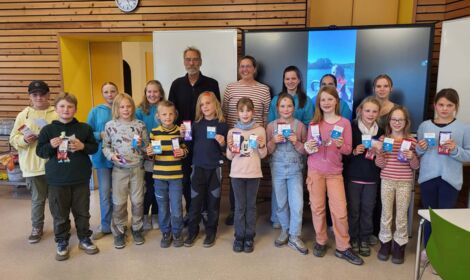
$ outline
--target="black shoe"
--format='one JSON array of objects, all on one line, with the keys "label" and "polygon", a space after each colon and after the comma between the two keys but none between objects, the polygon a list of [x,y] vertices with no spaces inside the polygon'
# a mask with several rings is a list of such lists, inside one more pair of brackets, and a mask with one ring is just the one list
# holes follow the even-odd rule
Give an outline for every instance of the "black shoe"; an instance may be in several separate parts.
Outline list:
[{"label": "black shoe", "polygon": [[359,253],[360,248],[359,243],[357,240],[352,240],[350,243],[352,249],[355,253]]},{"label": "black shoe", "polygon": [[69,244],[68,240],[62,240],[57,243],[57,248],[55,260],[60,261],[67,260],[69,257]]},{"label": "black shoe", "polygon": [[144,237],[142,233],[142,231],[133,231],[132,229],[132,234],[134,242],[137,245],[141,245],[145,243],[145,241]]},{"label": "black shoe", "polygon": [[203,242],[203,246],[206,248],[212,247],[215,244],[216,234],[212,233],[208,233],[205,238]]},{"label": "black shoe", "polygon": [[179,234],[174,234],[173,237],[173,247],[182,247],[184,245],[184,241],[182,236],[181,233]]},{"label": "black shoe", "polygon": [[313,248],[313,255],[317,257],[324,257],[326,253],[327,249],[327,247],[326,245],[322,245],[318,243],[316,243]]},{"label": "black shoe", "polygon": [[86,254],[92,255],[98,253],[99,251],[99,250],[95,244],[93,243],[89,237],[87,237],[79,241],[79,249],[80,249],[84,250]]},{"label": "black shoe", "polygon": [[245,239],[244,244],[244,252],[246,253],[250,253],[254,251],[254,240],[252,239]]},{"label": "black shoe", "polygon": [[399,244],[394,241],[393,240],[392,249],[392,263],[397,264],[402,264],[404,263],[404,259],[406,244],[400,246]]},{"label": "black shoe", "polygon": [[30,236],[28,238],[28,242],[31,244],[39,242],[43,234],[43,228],[41,227],[33,227]]},{"label": "black shoe", "polygon": [[172,234],[168,232],[169,233],[163,233],[162,238],[160,243],[160,247],[162,248],[166,248],[170,247],[172,240]]},{"label": "black shoe", "polygon": [[391,251],[391,246],[392,242],[391,241],[384,243],[380,242],[381,244],[381,246],[378,252],[377,258],[382,261],[387,261],[389,258]]},{"label": "black shoe", "polygon": [[125,247],[126,246],[125,239],[125,234],[119,234],[121,235],[114,236],[114,247],[117,249],[121,249]]},{"label": "black shoe", "polygon": [[342,251],[337,250],[335,251],[335,255],[336,257],[344,259],[350,263],[356,265],[362,265],[364,262],[361,257],[359,257],[350,247],[348,250]]},{"label": "black shoe", "polygon": [[233,245],[233,251],[238,253],[244,251],[244,241],[242,240],[235,239]]},{"label": "black shoe", "polygon": [[371,250],[368,242],[366,242],[362,241],[359,248],[359,253],[361,256],[365,256],[366,257],[370,256],[371,252]]},{"label": "black shoe", "polygon": [[234,212],[230,212],[228,216],[227,216],[225,220],[225,224],[230,226],[234,224]]},{"label": "black shoe", "polygon": [[184,241],[184,246],[187,247],[191,247],[193,246],[195,241],[197,238],[198,234],[188,234],[187,238]]}]

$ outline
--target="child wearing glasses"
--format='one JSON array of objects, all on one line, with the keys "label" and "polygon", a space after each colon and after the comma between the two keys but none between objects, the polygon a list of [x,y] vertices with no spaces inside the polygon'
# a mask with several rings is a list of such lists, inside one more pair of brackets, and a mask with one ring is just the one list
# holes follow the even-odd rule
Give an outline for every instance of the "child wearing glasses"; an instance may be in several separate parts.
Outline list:
[{"label": "child wearing glasses", "polygon": [[[406,108],[402,106],[397,106],[392,109],[387,117],[385,133],[379,140],[383,143],[381,148],[376,157],[376,165],[381,168],[381,195],[382,209],[380,230],[379,237],[381,247],[378,253],[378,260],[387,261],[392,254],[392,262],[396,264],[403,264],[405,248],[408,242],[407,225],[408,224],[407,213],[411,198],[411,193],[414,182],[414,170],[419,169],[419,161],[415,152],[415,148],[417,141],[410,135],[410,121],[409,114]],[[392,232],[392,221],[394,210],[394,205],[396,209],[395,214],[395,232]]]}]

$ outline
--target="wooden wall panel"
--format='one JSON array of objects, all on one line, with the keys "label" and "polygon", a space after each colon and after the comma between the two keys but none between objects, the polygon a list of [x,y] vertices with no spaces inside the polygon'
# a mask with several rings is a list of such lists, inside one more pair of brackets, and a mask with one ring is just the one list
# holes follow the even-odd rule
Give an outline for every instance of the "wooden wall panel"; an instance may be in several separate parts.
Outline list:
[{"label": "wooden wall panel", "polygon": [[249,29],[272,28],[306,28],[307,10],[307,0],[141,0],[136,12],[125,14],[120,11],[113,0],[99,1],[73,0],[69,1],[49,0],[22,0],[14,1],[0,0],[0,118],[15,116],[27,102],[27,96],[22,96],[29,81],[33,79],[43,79],[51,85],[51,90],[54,94],[61,90],[61,81],[58,34],[89,33],[115,34],[124,33],[131,35],[137,33],[149,33],[155,30],[182,29],[231,28]]}]

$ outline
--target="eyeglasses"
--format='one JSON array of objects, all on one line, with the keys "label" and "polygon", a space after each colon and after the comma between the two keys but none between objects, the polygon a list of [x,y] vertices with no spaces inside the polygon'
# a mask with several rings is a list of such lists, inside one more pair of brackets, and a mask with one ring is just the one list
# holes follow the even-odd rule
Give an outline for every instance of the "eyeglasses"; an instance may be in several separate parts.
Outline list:
[{"label": "eyeglasses", "polygon": [[396,119],[392,118],[391,120],[390,118],[390,122],[397,123],[397,124],[401,124],[405,122],[405,119]]},{"label": "eyeglasses", "polygon": [[184,58],[184,61],[187,62],[199,62],[200,60],[200,58]]}]

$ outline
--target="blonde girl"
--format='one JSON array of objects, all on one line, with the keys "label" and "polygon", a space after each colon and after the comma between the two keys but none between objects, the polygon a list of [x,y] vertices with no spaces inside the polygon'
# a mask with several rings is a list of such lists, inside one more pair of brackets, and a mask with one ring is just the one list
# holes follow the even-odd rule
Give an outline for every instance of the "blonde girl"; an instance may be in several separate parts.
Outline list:
[{"label": "blonde girl", "polygon": [[314,256],[322,257],[326,254],[328,238],[327,234],[325,212],[326,194],[328,194],[328,201],[333,220],[333,228],[335,236],[336,248],[335,255],[355,265],[363,265],[363,260],[352,251],[349,241],[346,201],[342,172],[343,168],[342,157],[351,153],[351,126],[349,121],[340,115],[340,101],[338,93],[334,87],[326,86],[320,89],[315,102],[315,113],[312,121],[309,126],[305,146],[306,150],[309,154],[308,159],[308,169],[307,186],[309,193],[313,222],[316,234],[316,243],[313,249]]},{"label": "blonde girl", "polygon": [[[144,90],[144,97],[136,111],[136,118],[144,122],[148,133],[149,132],[160,124],[156,116],[157,112],[157,103],[164,99],[165,94],[162,86],[160,82],[156,80],[151,80],[146,83]],[[143,218],[144,226],[144,230],[157,229],[159,228],[157,215],[158,211],[158,208],[154,193],[153,171],[153,161],[146,159],[144,162],[145,176],[144,174],[145,186],[146,186],[144,198],[144,214]]]},{"label": "blonde girl", "polygon": [[356,111],[357,118],[352,122],[352,154],[348,156],[345,165],[347,180],[346,194],[347,194],[348,215],[350,242],[353,250],[363,256],[370,256],[369,238],[373,233],[373,216],[376,203],[377,192],[380,181],[380,169],[376,166],[374,161],[375,153],[378,147],[377,142],[379,138],[383,135],[383,131],[378,125],[377,121],[381,106],[379,101],[374,97],[367,97],[361,102]]},{"label": "blonde girl", "polygon": [[[184,242],[185,247],[190,247],[194,244],[199,232],[199,225],[203,208],[207,213],[207,221],[204,223],[206,236],[203,242],[203,247],[209,247],[213,246],[215,242],[218,224],[220,203],[222,171],[222,165],[224,158],[225,145],[228,128],[222,112],[220,103],[213,92],[205,91],[198,98],[196,106],[196,115],[195,122],[192,126],[193,155],[192,159],[193,167],[193,171],[191,177],[191,192],[192,194],[189,212],[188,235]],[[183,124],[181,130],[183,134],[187,130]]]}]

